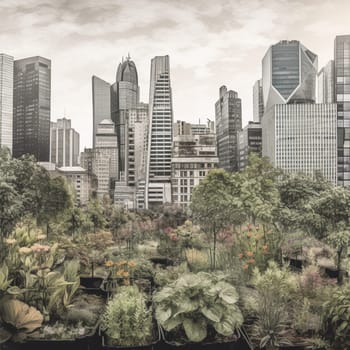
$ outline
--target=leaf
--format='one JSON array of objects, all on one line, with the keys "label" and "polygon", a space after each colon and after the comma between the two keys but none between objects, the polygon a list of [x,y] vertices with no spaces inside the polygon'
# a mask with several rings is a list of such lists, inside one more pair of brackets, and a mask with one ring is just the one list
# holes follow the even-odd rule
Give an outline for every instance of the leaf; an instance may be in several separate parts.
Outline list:
[{"label": "leaf", "polygon": [[210,307],[211,308],[205,307],[201,308],[201,311],[204,316],[208,319],[214,322],[218,322],[221,320],[223,313],[222,314],[222,309],[219,304],[215,304]]},{"label": "leaf", "polygon": [[172,330],[178,326],[183,322],[183,316],[181,315],[177,315],[179,316],[169,318],[169,319],[162,324],[163,328],[167,331],[171,331]]},{"label": "leaf", "polygon": [[206,338],[207,334],[206,324],[205,320],[201,319],[199,319],[195,321],[191,319],[185,319],[183,322],[183,326],[187,337],[190,341],[195,342],[200,342],[204,340]]},{"label": "leaf", "polygon": [[9,340],[12,336],[12,334],[8,331],[3,328],[0,328],[0,344],[4,343]]},{"label": "leaf", "polygon": [[159,306],[159,307],[156,308],[155,315],[157,320],[161,325],[165,322],[170,318],[172,313],[171,308],[168,308],[166,309]]},{"label": "leaf", "polygon": [[238,301],[239,297],[239,296],[235,288],[227,284],[228,286],[222,290],[221,291],[219,294],[219,297],[223,299],[226,303],[230,304],[234,304]]}]

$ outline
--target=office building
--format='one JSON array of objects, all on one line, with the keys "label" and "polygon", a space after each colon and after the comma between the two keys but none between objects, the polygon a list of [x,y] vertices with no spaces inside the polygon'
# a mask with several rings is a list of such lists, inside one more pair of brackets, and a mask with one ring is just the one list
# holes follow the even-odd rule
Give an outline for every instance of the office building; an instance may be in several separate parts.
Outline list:
[{"label": "office building", "polygon": [[190,123],[183,121],[177,120],[175,124],[174,122],[173,129],[173,136],[174,138],[180,135],[191,135],[192,133],[191,123]]},{"label": "office building", "polygon": [[94,150],[94,160],[95,164],[94,168],[94,172],[97,178],[97,197],[102,198],[108,196],[113,199],[115,182],[117,177],[118,169],[118,144],[114,124],[109,118],[100,122],[97,129],[96,138],[96,146]]},{"label": "office building", "polygon": [[338,149],[337,153],[338,157],[338,185],[346,186],[350,186],[350,35],[346,35],[342,36],[337,36],[335,39],[334,53],[335,75],[335,101],[337,105]]},{"label": "office building", "polygon": [[13,57],[5,54],[0,54],[0,147],[7,147],[12,154],[13,138],[13,72],[14,66]]},{"label": "office building", "polygon": [[217,151],[219,159],[219,167],[231,172],[238,171],[238,161],[237,157],[238,146],[237,133],[242,127],[242,117],[241,100],[238,96],[237,92],[231,90],[227,90],[226,86],[222,86],[220,89],[220,95],[218,100],[215,105],[215,119],[217,143]]},{"label": "office building", "polygon": [[269,48],[262,61],[262,70],[264,110],[265,112],[274,105],[288,103],[315,103],[317,64],[317,55],[313,53],[298,41],[294,40],[290,41],[283,40]]},{"label": "office building", "polygon": [[332,60],[328,62],[326,66],[321,69],[317,76],[317,102],[320,103],[334,103],[335,99],[334,90],[334,61]]},{"label": "office building", "polygon": [[50,132],[51,136],[50,141],[50,159],[51,163],[55,163],[57,167],[73,167],[78,165],[80,137],[78,132],[75,131],[71,126],[71,119],[61,118],[63,119],[57,119],[57,122],[51,122]]},{"label": "office building", "polygon": [[283,170],[288,173],[297,173],[302,172],[312,177],[316,171],[321,173],[326,179],[333,183],[336,183],[337,171],[337,156],[336,152],[337,136],[337,129],[336,125],[337,113],[337,108],[336,104],[280,104],[272,107],[265,113],[262,122],[262,155],[269,157],[274,166]]},{"label": "office building", "polygon": [[262,117],[264,113],[264,107],[263,92],[262,79],[258,79],[255,83],[253,87],[253,121],[256,122],[261,122]]},{"label": "office building", "polygon": [[216,130],[215,129],[215,122],[210,120],[211,119],[207,119],[207,124],[204,124],[200,123],[200,119],[198,124],[191,124],[191,134],[194,135],[198,135],[211,134],[211,133],[215,134]]},{"label": "office building", "polygon": [[111,85],[107,82],[103,80],[96,76],[92,76],[92,99],[93,105],[92,103],[93,111],[93,148],[96,144],[96,136],[98,124],[103,120],[107,119],[111,119]]},{"label": "office building", "polygon": [[25,154],[29,154],[34,155],[37,160],[45,162],[49,161],[50,155],[50,117],[51,75],[51,61],[42,57],[32,57],[14,61],[14,82],[13,105],[13,153],[14,157],[19,157]]},{"label": "office building", "polygon": [[151,208],[171,201],[171,164],[172,150],[173,120],[172,97],[170,78],[170,67],[169,56],[157,56],[151,60],[150,90],[149,109],[150,121],[148,143],[148,156],[146,176],[146,185],[145,202],[146,208]]},{"label": "office building", "polygon": [[249,156],[252,153],[254,153],[261,157],[262,151],[262,130],[261,123],[257,122],[249,121],[248,125],[247,125],[238,133],[239,147],[238,151],[239,171],[243,170],[248,164]]},{"label": "office building", "polygon": [[172,202],[184,208],[185,208],[190,204],[193,188],[203,180],[210,170],[217,167],[219,162],[216,149],[216,139],[215,134],[211,133],[212,134],[192,135],[181,135],[174,137],[172,161],[172,175],[171,179],[172,183]]}]

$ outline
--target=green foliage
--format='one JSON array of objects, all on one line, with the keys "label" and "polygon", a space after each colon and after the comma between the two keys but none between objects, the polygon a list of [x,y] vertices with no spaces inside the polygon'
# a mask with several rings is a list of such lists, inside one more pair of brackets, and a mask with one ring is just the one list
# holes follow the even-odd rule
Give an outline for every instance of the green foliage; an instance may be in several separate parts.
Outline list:
[{"label": "green foliage", "polygon": [[350,336],[349,338],[350,330],[350,285],[348,284],[341,287],[338,287],[330,296],[329,300],[324,303],[323,308],[323,322],[325,333],[326,338],[331,342],[332,348],[337,349],[346,349],[350,348]]},{"label": "green foliage", "polygon": [[103,314],[101,328],[110,339],[115,346],[141,346],[150,344],[152,341],[152,332],[153,330],[152,315],[151,311],[147,308],[145,295],[139,291],[137,287],[131,286],[118,288],[118,294],[114,295],[112,299],[108,301],[105,313]]},{"label": "green foliage", "polygon": [[224,280],[225,276],[218,273],[214,274],[200,272],[196,274],[189,273],[182,276],[174,282],[166,286],[154,294],[153,299],[156,309],[156,319],[166,331],[174,331],[182,327],[188,340],[194,342],[199,342],[204,340],[207,336],[208,327],[213,327],[216,333],[225,336],[231,336],[236,329],[240,327],[243,322],[243,316],[237,304],[239,297],[235,288]]},{"label": "green foliage", "polygon": [[14,341],[20,341],[26,338],[27,335],[33,332],[40,327],[43,321],[43,316],[39,311],[32,307],[18,300],[14,299],[10,299],[5,297],[0,302],[0,344],[10,339]]},{"label": "green foliage", "polygon": [[4,295],[9,288],[11,284],[12,280],[9,279],[9,272],[8,268],[6,264],[2,264],[4,265],[0,266],[0,298]]}]

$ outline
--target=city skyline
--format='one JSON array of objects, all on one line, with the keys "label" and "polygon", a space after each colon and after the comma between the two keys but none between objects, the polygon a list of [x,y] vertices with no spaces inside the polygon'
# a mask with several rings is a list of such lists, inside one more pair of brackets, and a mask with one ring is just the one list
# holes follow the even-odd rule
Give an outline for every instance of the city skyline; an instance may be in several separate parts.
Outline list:
[{"label": "city skyline", "polygon": [[335,36],[348,33],[346,14],[350,6],[346,1],[323,2],[315,1],[281,1],[273,0],[261,2],[257,0],[245,1],[220,1],[216,3],[206,2],[206,6],[201,6],[203,1],[180,2],[161,1],[132,1],[126,2],[102,0],[96,8],[93,1],[78,1],[49,3],[39,0],[24,1],[20,0],[11,1],[3,0],[0,5],[4,17],[0,25],[0,50],[18,59],[38,55],[52,59],[52,121],[65,115],[71,119],[81,135],[81,149],[92,144],[91,76],[95,75],[109,82],[114,75],[122,56],[130,54],[138,69],[141,100],[148,101],[150,59],[156,55],[169,54],[172,64],[172,79],[174,110],[174,118],[194,122],[208,118],[214,119],[214,107],[218,87],[224,84],[237,91],[242,99],[243,126],[253,119],[252,104],[252,89],[255,81],[261,77],[261,60],[268,47],[284,39],[299,40],[319,57],[319,67],[323,67],[333,56],[333,44]]}]

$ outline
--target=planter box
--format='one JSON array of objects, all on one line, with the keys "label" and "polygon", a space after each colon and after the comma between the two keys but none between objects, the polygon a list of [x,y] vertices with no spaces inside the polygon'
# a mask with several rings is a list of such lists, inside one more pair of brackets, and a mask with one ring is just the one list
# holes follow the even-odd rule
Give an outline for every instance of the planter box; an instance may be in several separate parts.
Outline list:
[{"label": "planter box", "polygon": [[80,277],[80,281],[81,289],[85,292],[83,293],[91,294],[103,297],[105,300],[107,297],[107,292],[102,288],[103,284],[103,278],[97,277],[91,278],[93,277]]},{"label": "planter box", "polygon": [[169,334],[162,329],[161,328],[161,333],[163,341],[163,345],[158,349],[163,350],[254,350],[247,340],[247,337],[244,331],[240,332],[243,334],[239,334],[237,340],[230,340],[222,342],[210,342],[208,339],[203,342],[197,343],[189,342],[191,343],[181,344],[177,343],[174,341],[170,341],[167,339]]}]

